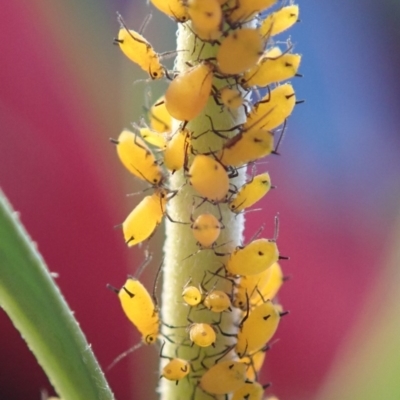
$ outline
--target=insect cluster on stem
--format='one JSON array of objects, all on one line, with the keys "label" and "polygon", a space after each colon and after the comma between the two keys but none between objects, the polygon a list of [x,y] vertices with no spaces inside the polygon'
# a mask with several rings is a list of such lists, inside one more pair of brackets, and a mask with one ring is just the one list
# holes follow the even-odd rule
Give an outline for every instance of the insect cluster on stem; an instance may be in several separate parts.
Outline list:
[{"label": "insect cluster on stem", "polygon": [[284,280],[279,260],[287,258],[280,255],[277,245],[279,220],[275,217],[275,233],[272,239],[260,237],[263,227],[246,245],[241,242],[244,212],[262,199],[273,187],[268,172],[257,173],[256,162],[272,154],[277,155],[287,120],[298,102],[292,85],[284,81],[298,76],[301,55],[292,53],[293,46],[288,40],[278,42],[275,37],[288,29],[298,21],[299,7],[293,4],[281,4],[276,0],[150,0],[154,6],[179,24],[177,59],[174,70],[170,71],[162,64],[163,54],[159,54],[140,32],[130,29],[119,14],[120,30],[115,42],[127,57],[146,72],[151,80],[170,80],[165,93],[148,111],[147,120],[133,125],[133,131],[123,130],[117,139],[112,139],[122,164],[137,178],[150,184],[153,192],[143,198],[122,223],[123,238],[129,247],[148,241],[166,216],[167,233],[164,259],[158,272],[163,272],[164,284],[161,313],[156,296],[156,278],[152,296],[136,277],[129,277],[120,289],[111,287],[119,296],[123,310],[142,335],[142,344],[160,344],[162,394],[164,399],[231,398],[235,400],[261,400],[268,385],[258,383],[260,369],[282,316],[286,314],[275,298]]}]

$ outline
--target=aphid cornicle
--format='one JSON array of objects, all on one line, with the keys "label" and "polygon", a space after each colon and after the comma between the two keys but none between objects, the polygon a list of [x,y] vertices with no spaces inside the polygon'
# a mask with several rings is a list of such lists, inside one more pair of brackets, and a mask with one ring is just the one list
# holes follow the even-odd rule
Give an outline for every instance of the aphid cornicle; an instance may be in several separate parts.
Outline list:
[{"label": "aphid cornicle", "polygon": [[247,120],[243,126],[243,129],[260,129],[271,130],[284,123],[285,119],[289,117],[293,110],[296,103],[296,97],[292,85],[288,84],[283,84],[270,91],[258,102],[257,102],[252,110],[247,116]]},{"label": "aphid cornicle", "polygon": [[234,392],[243,386],[247,380],[246,375],[246,364],[236,361],[220,361],[205,372],[203,376],[201,377],[199,385],[202,390],[210,394],[217,395],[221,395]]},{"label": "aphid cornicle", "polygon": [[241,187],[238,191],[236,195],[229,201],[229,208],[235,213],[239,213],[246,209],[250,207],[263,198],[269,191],[271,187],[271,181],[269,173],[264,173],[255,176],[248,182]]},{"label": "aphid cornicle", "polygon": [[158,188],[153,194],[144,198],[132,211],[125,220],[122,225],[123,232],[126,244],[130,247],[138,244],[151,237],[155,230],[162,221],[162,219],[166,212],[166,205],[168,200],[166,191]]},{"label": "aphid cornicle", "polygon": [[117,140],[110,139],[112,143],[116,144],[117,153],[122,164],[133,174],[137,177],[153,185],[157,186],[161,185],[164,179],[163,173],[154,156],[150,149],[141,137],[125,129],[124,131],[122,131]]},{"label": "aphid cornicle", "polygon": [[211,63],[205,62],[201,63],[182,72],[173,79],[166,91],[165,96],[165,106],[169,114],[174,118],[180,121],[190,121],[200,114],[204,108],[210,96],[212,87],[213,72],[214,68]]},{"label": "aphid cornicle", "polygon": [[263,54],[264,42],[257,29],[244,28],[243,29],[230,32],[222,41],[221,45],[218,50],[216,58],[219,72],[223,74],[232,75],[236,75],[242,73],[256,64],[259,57]]},{"label": "aphid cornicle", "polygon": [[118,35],[118,38],[114,40],[119,46],[124,54],[133,62],[139,66],[150,75],[151,79],[162,79],[165,75],[165,69],[161,63],[159,55],[154,50],[151,44],[139,33],[133,30],[128,29],[119,13],[118,15],[118,19],[121,25]]},{"label": "aphid cornicle", "polygon": [[275,333],[278,327],[281,315],[277,308],[270,300],[266,300],[265,302],[257,306],[250,313],[249,310],[239,326],[239,331],[237,335],[237,341],[235,346],[235,350],[238,356],[241,358],[247,355],[250,355],[260,350],[268,343]]}]

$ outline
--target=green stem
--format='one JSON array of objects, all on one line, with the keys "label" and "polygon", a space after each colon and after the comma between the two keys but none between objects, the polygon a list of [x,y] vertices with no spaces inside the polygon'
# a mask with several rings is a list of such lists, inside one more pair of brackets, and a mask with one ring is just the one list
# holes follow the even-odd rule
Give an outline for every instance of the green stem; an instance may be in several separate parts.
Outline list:
[{"label": "green stem", "polygon": [[[161,315],[165,323],[175,326],[189,325],[187,318],[189,309],[183,304],[181,295],[184,286],[191,277],[193,286],[201,283],[205,271],[215,271],[221,267],[224,257],[217,257],[212,250],[203,250],[189,258],[186,257],[199,251],[189,225],[170,222],[166,220],[166,239],[164,249],[163,289]],[[232,114],[225,110],[221,113],[221,107],[216,104],[214,99],[210,97],[207,106],[200,116],[189,122],[188,127],[196,136],[210,128],[210,122],[207,116],[211,117],[216,129],[228,129],[245,122],[245,114],[243,108]],[[218,46],[205,45],[200,41],[195,42],[195,37],[187,26],[180,24],[178,30],[178,39],[176,69],[181,72],[188,68],[186,61],[194,65],[198,62],[200,50],[202,59],[214,57]],[[170,180],[170,188],[179,190],[179,194],[169,202],[168,212],[173,220],[186,222],[190,221],[193,198],[196,194],[181,171],[174,174]],[[224,246],[217,249],[220,253],[230,251],[242,242],[244,226],[243,215],[235,216],[229,209],[226,203],[219,205],[224,226],[217,244],[228,243]],[[189,380],[185,379],[177,384],[162,378],[160,385],[161,400],[191,399],[195,390],[195,400],[210,399],[209,395],[196,388],[198,379],[193,378]],[[189,337],[183,329],[167,329],[162,330],[167,333],[178,345],[166,342],[164,353],[171,357],[177,356],[190,360],[194,360],[199,353],[199,346],[187,347],[178,344]],[[194,151],[205,152],[222,148],[223,139],[210,132],[191,142]],[[217,333],[216,346],[201,350],[200,361],[204,355],[215,354],[224,350],[226,346],[233,344],[232,339]],[[226,332],[235,332],[234,324],[240,317],[236,311],[223,313],[220,327]],[[205,310],[199,311],[193,310],[190,316],[194,321],[210,323],[219,319],[219,314]],[[205,202],[200,208],[195,211],[195,215],[206,212],[212,212],[218,219],[219,213],[217,206]],[[218,279],[216,289],[230,293],[233,285],[224,279]],[[239,187],[245,182],[245,169],[240,169],[238,177],[231,179],[231,183]],[[219,88],[227,84],[228,80],[214,79],[214,85]],[[198,360],[191,365],[201,370]],[[201,201],[197,197],[196,204]],[[210,365],[210,359],[205,363]]]},{"label": "green stem", "polygon": [[18,219],[18,214],[13,209],[2,192],[0,190],[0,305],[9,316],[16,328],[18,329],[47,375],[59,396],[64,400],[105,400],[114,398],[106,380],[77,322],[53,280],[45,263],[38,251],[36,245],[31,239]]}]

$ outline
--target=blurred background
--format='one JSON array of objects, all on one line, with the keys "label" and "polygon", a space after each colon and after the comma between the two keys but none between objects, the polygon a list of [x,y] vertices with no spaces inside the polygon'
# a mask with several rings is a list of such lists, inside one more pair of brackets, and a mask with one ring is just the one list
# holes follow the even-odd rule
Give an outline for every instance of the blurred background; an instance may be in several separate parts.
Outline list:
[{"label": "blurred background", "polygon": [[[276,337],[280,339],[268,355],[262,381],[274,383],[270,391],[282,400],[369,399],[399,400],[400,396],[400,286],[400,138],[399,134],[400,116],[400,3],[395,0],[362,0],[327,2],[299,0],[301,22],[289,31],[296,51],[304,55],[300,71],[305,77],[293,81],[299,98],[307,101],[297,107],[289,121],[281,157],[270,157],[266,166],[277,188],[264,199],[264,219],[272,237],[273,215],[280,213],[280,251],[292,259],[283,263],[284,272],[292,277],[281,290],[280,301],[292,313],[283,319]],[[44,256],[51,270],[59,274],[57,281],[103,367],[107,366],[117,355],[139,340],[139,336],[121,312],[118,300],[106,288],[107,283],[119,286],[129,272],[134,272],[143,255],[141,248],[127,249],[114,225],[120,224],[139,198],[125,198],[126,193],[141,190],[121,165],[109,140],[142,116],[148,85],[133,81],[148,78],[111,43],[118,30],[115,11],[121,12],[130,26],[138,30],[149,9],[144,0],[71,0],[67,2],[45,0],[40,2],[4,2],[0,7],[0,184]],[[0,399],[40,399],[40,389],[53,393],[49,382],[4,312],[0,309]],[[154,389],[158,376],[155,349],[142,348],[132,357],[124,360],[107,374],[117,399],[155,399]],[[175,24],[155,10],[145,35],[159,53],[174,49]],[[259,227],[260,213],[249,213],[247,231],[249,236]],[[151,249],[159,249],[163,234],[161,229],[151,241]],[[154,99],[166,86],[165,82],[150,85]],[[147,273],[147,283],[151,285],[152,273]]]}]

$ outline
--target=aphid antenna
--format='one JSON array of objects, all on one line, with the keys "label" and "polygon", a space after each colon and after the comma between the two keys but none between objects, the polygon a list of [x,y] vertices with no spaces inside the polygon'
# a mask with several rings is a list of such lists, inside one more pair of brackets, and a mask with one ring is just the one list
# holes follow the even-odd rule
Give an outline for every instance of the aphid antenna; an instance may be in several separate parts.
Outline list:
[{"label": "aphid antenna", "polygon": [[163,261],[164,263],[164,256],[161,261],[158,269],[156,275],[153,287],[152,297],[155,305],[155,308],[158,309],[158,300],[156,295],[158,282],[162,271]]},{"label": "aphid antenna", "polygon": [[138,349],[143,346],[143,342],[140,342],[138,343],[126,351],[121,354],[116,358],[113,361],[106,369],[106,371],[110,371],[114,366],[124,358]]},{"label": "aphid antenna", "polygon": [[138,33],[142,35],[145,30],[150,22],[152,18],[152,12],[150,12],[145,18],[140,27]]},{"label": "aphid antenna", "polygon": [[140,276],[149,263],[152,261],[153,255],[150,253],[149,252],[147,247],[145,251],[144,250],[145,258],[140,266],[139,266],[134,275],[133,278],[137,280]]}]

